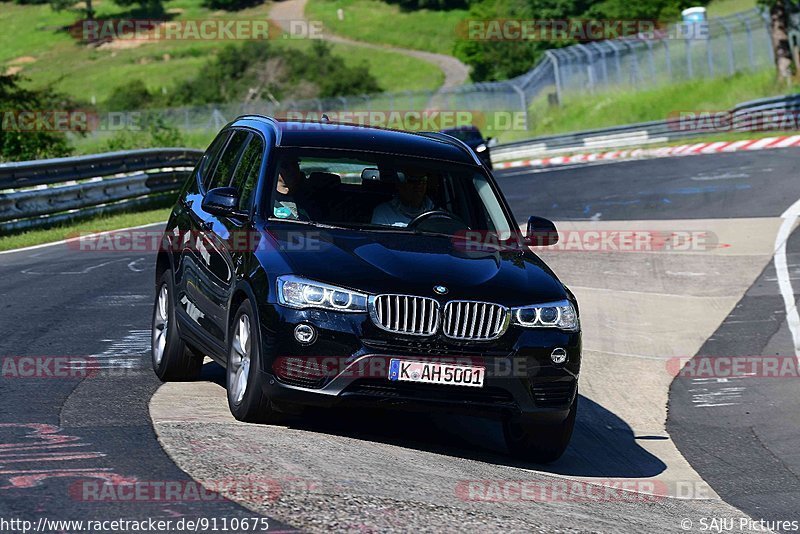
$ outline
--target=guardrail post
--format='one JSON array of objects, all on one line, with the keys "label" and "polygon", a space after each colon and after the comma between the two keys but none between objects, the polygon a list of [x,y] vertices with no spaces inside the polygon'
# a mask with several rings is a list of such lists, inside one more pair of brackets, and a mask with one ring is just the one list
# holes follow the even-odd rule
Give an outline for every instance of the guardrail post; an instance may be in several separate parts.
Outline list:
[{"label": "guardrail post", "polygon": [[733,42],[732,31],[730,27],[723,18],[719,20],[725,32],[726,36],[727,50],[729,69],[729,74],[732,75],[736,72],[735,63],[733,48]]},{"label": "guardrail post", "polygon": [[593,93],[594,91],[595,79],[593,69],[593,57],[591,53],[585,45],[579,44],[574,45],[576,49],[581,51],[585,54],[587,59],[586,70],[588,79],[588,83],[589,91]]},{"label": "guardrail post", "polygon": [[562,90],[560,72],[560,67],[558,58],[554,50],[546,50],[545,53],[546,57],[549,58],[553,66],[554,77],[555,81],[556,89],[556,94],[557,100],[559,105],[561,105],[562,99]]},{"label": "guardrail post", "polygon": [[664,47],[665,55],[665,60],[668,78],[670,79],[672,78],[672,74],[671,55],[669,46],[668,42],[669,38],[662,39],[662,43]]},{"label": "guardrail post", "polygon": [[752,35],[752,31],[749,20],[748,20],[741,14],[737,14],[737,17],[741,20],[744,25],[747,38],[747,42],[748,54],[749,65],[751,69],[755,69],[754,50],[753,40]]},{"label": "guardrail post", "polygon": [[588,46],[596,48],[600,56],[600,62],[603,79],[603,85],[607,87],[608,85],[608,75],[607,64],[605,56],[605,52],[600,44],[596,42],[591,42]]},{"label": "guardrail post", "polygon": [[611,47],[614,52],[615,64],[617,76],[617,82],[620,86],[623,84],[622,77],[622,73],[620,55],[619,51],[614,40],[609,40],[608,43]]},{"label": "guardrail post", "polygon": [[631,73],[634,86],[638,86],[641,76],[638,59],[635,48],[631,42],[627,40],[621,40],[625,45],[629,47],[631,54],[631,63],[632,71]]},{"label": "guardrail post", "polygon": [[527,100],[524,92],[521,88],[514,84],[509,84],[512,88],[518,95],[520,99],[520,103],[524,116],[525,126],[526,130],[530,128],[529,121],[529,115],[528,111]]},{"label": "guardrail post", "polygon": [[775,62],[775,58],[771,35],[772,35],[770,15],[766,10],[761,11],[761,17],[765,24],[766,33],[767,41],[767,48],[769,52],[770,61],[773,65]]},{"label": "guardrail post", "polygon": [[649,68],[651,76],[651,82],[654,86],[656,82],[656,71],[654,61],[654,57],[652,45],[651,41],[646,39],[642,39],[646,45],[648,49],[648,56]]},{"label": "guardrail post", "polygon": [[706,40],[706,54],[709,77],[713,77],[714,75],[713,56],[712,52],[711,43],[712,40],[709,32],[708,38]]}]

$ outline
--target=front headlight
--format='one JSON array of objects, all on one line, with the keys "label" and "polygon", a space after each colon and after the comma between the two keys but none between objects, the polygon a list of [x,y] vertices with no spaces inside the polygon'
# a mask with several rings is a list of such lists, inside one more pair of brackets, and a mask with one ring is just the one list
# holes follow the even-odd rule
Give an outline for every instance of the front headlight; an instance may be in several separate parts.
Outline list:
[{"label": "front headlight", "polygon": [[568,331],[577,331],[579,328],[579,320],[576,312],[572,304],[568,300],[558,302],[512,308],[512,323],[520,326],[541,328],[546,327],[553,327]]},{"label": "front headlight", "polygon": [[479,144],[475,149],[475,151],[479,153],[485,151],[487,147],[485,144]]},{"label": "front headlight", "polygon": [[291,275],[278,276],[277,283],[278,299],[280,304],[297,309],[314,308],[344,312],[367,312],[367,295],[335,286]]}]

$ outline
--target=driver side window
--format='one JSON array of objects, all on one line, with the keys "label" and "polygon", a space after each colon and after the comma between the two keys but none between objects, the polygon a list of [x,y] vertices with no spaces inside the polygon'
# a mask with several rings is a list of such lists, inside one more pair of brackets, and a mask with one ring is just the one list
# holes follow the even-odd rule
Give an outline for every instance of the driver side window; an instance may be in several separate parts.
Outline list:
[{"label": "driver side window", "polygon": [[244,151],[231,181],[230,186],[236,188],[239,192],[240,197],[239,204],[239,209],[243,211],[249,211],[251,207],[256,184],[257,184],[262,162],[264,149],[264,144],[260,137],[253,134]]},{"label": "driver side window", "polygon": [[252,134],[242,130],[235,130],[225,148],[217,163],[213,173],[206,183],[206,190],[228,186],[231,182],[233,173],[249,138]]}]

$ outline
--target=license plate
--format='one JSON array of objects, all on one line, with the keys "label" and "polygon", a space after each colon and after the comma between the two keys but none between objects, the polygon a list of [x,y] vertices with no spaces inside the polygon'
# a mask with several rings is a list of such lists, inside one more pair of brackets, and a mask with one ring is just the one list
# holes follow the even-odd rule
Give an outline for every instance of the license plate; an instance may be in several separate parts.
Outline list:
[{"label": "license plate", "polygon": [[479,387],[483,386],[485,375],[485,367],[455,365],[429,362],[418,362],[395,359],[391,359],[388,378],[392,381],[404,381]]}]

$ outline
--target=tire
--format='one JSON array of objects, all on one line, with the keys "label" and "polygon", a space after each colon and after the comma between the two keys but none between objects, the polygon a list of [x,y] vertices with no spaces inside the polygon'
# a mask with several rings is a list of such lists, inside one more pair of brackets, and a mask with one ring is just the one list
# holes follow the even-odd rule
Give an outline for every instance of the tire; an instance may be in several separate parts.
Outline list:
[{"label": "tire", "polygon": [[518,459],[543,464],[552,462],[560,458],[566,449],[571,438],[576,420],[578,397],[577,392],[575,398],[570,408],[569,413],[565,420],[557,424],[531,423],[519,418],[510,419],[504,422],[503,427],[506,444],[512,456]]},{"label": "tire", "polygon": [[226,386],[229,409],[236,420],[252,423],[275,423],[281,420],[281,414],[274,407],[268,396],[264,394],[262,386],[261,363],[262,348],[258,327],[250,300],[245,300],[238,308],[229,328],[228,343],[228,358],[226,368]]},{"label": "tire", "polygon": [[203,357],[189,348],[180,337],[177,326],[174,298],[174,287],[171,270],[167,270],[162,274],[157,285],[155,301],[152,319],[151,346],[151,361],[153,369],[158,378],[163,381],[187,381],[196,379],[199,375],[203,364]]}]

